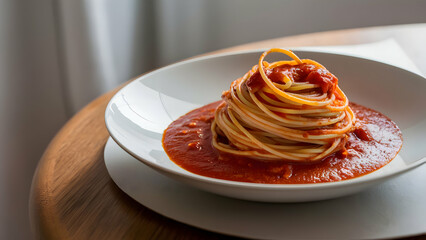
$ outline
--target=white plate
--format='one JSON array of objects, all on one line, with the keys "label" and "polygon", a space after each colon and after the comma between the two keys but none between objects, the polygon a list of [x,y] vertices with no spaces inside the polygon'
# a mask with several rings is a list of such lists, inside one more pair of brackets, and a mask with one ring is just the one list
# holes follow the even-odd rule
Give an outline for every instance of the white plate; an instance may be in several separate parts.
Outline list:
[{"label": "white plate", "polygon": [[[229,88],[231,82],[242,75],[256,63],[262,50],[209,56],[190,60],[171,65],[138,78],[118,92],[110,101],[105,114],[106,124],[111,136],[122,148],[142,162],[165,175],[198,188],[225,196],[250,200],[272,202],[294,202],[326,199],[354,193],[410,170],[426,162],[426,140],[426,112],[423,107],[426,102],[426,80],[421,76],[393,66],[371,60],[345,55],[312,51],[295,51],[300,57],[313,59],[324,65],[339,78],[339,84],[350,100],[382,112],[395,121],[402,130],[404,140],[403,147],[396,159],[378,171],[358,178],[332,183],[284,185],[245,183],[210,178],[191,173],[181,168],[169,159],[163,150],[161,142],[163,132],[172,121],[191,110],[219,99],[222,91]],[[269,61],[276,60],[272,56]]]},{"label": "white plate", "polygon": [[113,181],[127,194],[146,207],[164,216],[189,225],[208,230],[225,234],[256,239],[386,239],[426,234],[426,165],[402,176],[357,194],[330,200],[304,203],[280,203],[268,204],[250,201],[245,201],[224,197],[199,190],[164,176],[132,157],[110,138],[105,148],[105,165]]}]

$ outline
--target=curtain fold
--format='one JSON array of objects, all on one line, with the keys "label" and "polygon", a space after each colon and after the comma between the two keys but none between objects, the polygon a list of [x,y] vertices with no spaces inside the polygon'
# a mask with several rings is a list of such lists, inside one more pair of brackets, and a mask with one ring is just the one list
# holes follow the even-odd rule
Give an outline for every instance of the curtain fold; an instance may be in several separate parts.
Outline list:
[{"label": "curtain fold", "polygon": [[153,28],[152,3],[148,1],[74,1],[60,0],[57,10],[60,20],[57,29],[62,49],[60,53],[63,67],[63,78],[68,97],[67,103],[72,115],[94,98],[115,87],[125,81],[154,67],[155,63],[147,57],[154,54],[153,41],[155,37],[152,32]]}]

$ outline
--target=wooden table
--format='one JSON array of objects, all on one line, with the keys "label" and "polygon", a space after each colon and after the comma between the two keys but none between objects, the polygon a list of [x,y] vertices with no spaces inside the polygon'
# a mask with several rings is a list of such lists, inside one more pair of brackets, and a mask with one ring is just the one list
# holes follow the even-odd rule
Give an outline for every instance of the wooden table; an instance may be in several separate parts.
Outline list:
[{"label": "wooden table", "polygon": [[[223,239],[223,235],[212,233],[182,224],[159,215],[136,202],[126,195],[117,187],[108,174],[104,162],[103,153],[106,142],[109,136],[104,123],[104,112],[107,104],[118,88],[93,101],[73,117],[59,132],[47,148],[39,164],[33,180],[30,203],[30,214],[33,231],[37,238],[50,239],[184,239]],[[220,52],[260,48],[295,46],[334,45],[359,44],[393,38],[398,42],[420,69],[422,73],[426,73],[426,24],[366,28],[317,33],[281,38],[237,46],[215,52]],[[411,239],[423,239],[422,235]]]}]

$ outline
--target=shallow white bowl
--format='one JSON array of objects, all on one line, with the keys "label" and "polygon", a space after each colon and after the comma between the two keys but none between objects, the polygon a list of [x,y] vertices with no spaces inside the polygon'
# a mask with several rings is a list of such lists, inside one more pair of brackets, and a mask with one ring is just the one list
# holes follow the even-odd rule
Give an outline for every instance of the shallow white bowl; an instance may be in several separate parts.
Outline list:
[{"label": "shallow white bowl", "polygon": [[[165,175],[200,189],[222,195],[241,199],[270,202],[297,202],[327,199],[351,194],[399,175],[426,162],[426,87],[426,80],[417,74],[383,63],[357,57],[324,52],[308,51],[295,51],[299,57],[312,59],[318,61],[339,78],[339,85],[352,101],[380,111],[396,122],[403,132],[404,143],[401,151],[393,161],[381,169],[365,176],[338,182],[311,184],[263,184],[228,181],[201,176],[184,170],[169,159],[162,146],[162,134],[170,123],[190,110],[220,99],[222,91],[228,89],[231,82],[241,76],[255,65],[263,50],[258,50],[209,56],[188,60],[165,67],[138,78],[119,91],[111,100],[107,107],[105,115],[106,125],[111,136],[124,150],[145,164]],[[283,56],[273,55],[267,60],[274,61]]]}]

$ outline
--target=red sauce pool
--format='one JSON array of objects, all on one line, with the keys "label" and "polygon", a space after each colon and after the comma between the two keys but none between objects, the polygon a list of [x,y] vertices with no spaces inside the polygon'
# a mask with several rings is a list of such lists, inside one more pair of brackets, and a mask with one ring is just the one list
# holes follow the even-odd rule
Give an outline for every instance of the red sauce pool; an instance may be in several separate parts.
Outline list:
[{"label": "red sauce pool", "polygon": [[402,145],[402,133],[395,123],[381,113],[357,104],[351,103],[350,105],[357,118],[356,130],[350,134],[346,147],[348,155],[344,156],[338,153],[329,156],[319,163],[309,165],[303,164],[291,164],[283,162],[267,162],[220,153],[211,145],[212,135],[210,129],[211,122],[214,116],[215,109],[220,101],[193,110],[175,121],[165,130],[163,137],[163,146],[170,159],[183,168],[193,173],[209,177],[234,181],[276,184],[295,184],[331,182],[355,178],[372,172],[382,167],[395,158]]}]

